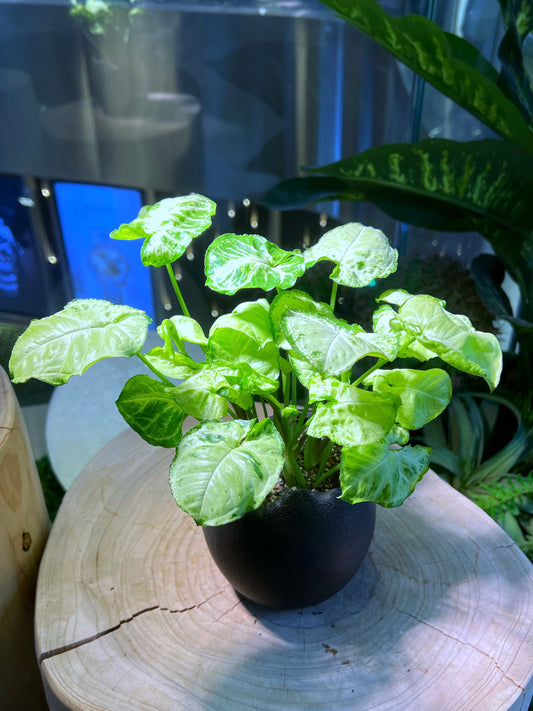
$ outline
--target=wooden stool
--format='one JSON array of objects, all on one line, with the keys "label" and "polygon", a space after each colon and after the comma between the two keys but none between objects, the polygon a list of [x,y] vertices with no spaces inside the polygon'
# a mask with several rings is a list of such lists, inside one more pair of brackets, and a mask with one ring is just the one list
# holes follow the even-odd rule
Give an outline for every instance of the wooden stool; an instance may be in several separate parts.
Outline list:
[{"label": "wooden stool", "polygon": [[8,377],[0,366],[0,709],[7,711],[42,711],[47,708],[34,648],[34,598],[39,564],[49,530],[49,519],[25,424]]},{"label": "wooden stool", "polygon": [[212,564],[200,528],[176,507],[169,490],[167,471],[173,453],[150,447],[128,430],[104,447],[88,465],[68,491],[58,515],[41,566],[37,593],[36,642],[51,711],[208,710],[269,709],[330,709],[416,711],[527,709],[533,690],[533,566],[492,519],[432,473],[428,473],[411,498],[400,509],[379,510],[375,536],[369,554],[357,576],[339,594],[315,607],[286,612],[268,611],[241,599]]}]

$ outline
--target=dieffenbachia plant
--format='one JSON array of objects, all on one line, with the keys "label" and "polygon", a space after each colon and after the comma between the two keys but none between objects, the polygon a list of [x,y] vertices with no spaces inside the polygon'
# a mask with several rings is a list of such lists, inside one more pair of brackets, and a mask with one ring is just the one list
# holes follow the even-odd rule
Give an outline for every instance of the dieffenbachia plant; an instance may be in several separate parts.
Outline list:
[{"label": "dieffenbachia plant", "polygon": [[[291,487],[318,488],[334,476],[340,479],[341,498],[351,503],[374,501],[386,507],[397,506],[408,497],[429,467],[430,449],[408,444],[410,431],[422,427],[444,411],[452,395],[451,377],[439,367],[417,369],[394,367],[396,359],[410,357],[422,362],[437,359],[462,371],[483,377],[491,390],[499,383],[502,353],[495,335],[476,331],[466,316],[447,313],[444,302],[427,295],[412,295],[402,290],[385,291],[379,298],[371,333],[334,315],[338,285],[359,288],[390,274],[397,268],[397,254],[381,231],[352,222],[331,230],[307,251],[286,251],[258,235],[221,234],[208,247],[204,264],[208,287],[220,293],[233,294],[244,288],[260,288],[274,296],[240,303],[233,311],[216,318],[207,335],[188,311],[171,266],[210,224],[216,204],[200,194],[164,200],[143,208],[136,219],[110,234],[115,239],[142,239],[141,258],[145,266],[166,267],[184,313],[165,319],[157,329],[163,345],[142,354],[150,318],[141,310],[94,299],[71,301],[60,313],[32,322],[14,346],[9,367],[15,383],[34,377],[59,386],[103,358],[138,356],[154,375],[140,374],[128,379],[116,403],[127,423],[150,444],[177,449],[169,471],[172,492],[177,504],[203,526],[228,523],[259,507],[281,478]],[[322,259],[333,263],[331,303],[317,302],[306,292],[293,288],[298,278]],[[191,359],[185,344],[194,343],[205,353],[202,363]],[[185,417],[193,417],[198,424],[182,433]]]},{"label": "dieffenbachia plant", "polygon": [[[493,315],[511,324],[518,349],[507,355],[506,388],[528,423],[533,426],[533,370],[530,366],[533,356],[533,216],[530,204],[533,184],[533,0],[499,0],[503,34],[498,50],[498,65],[493,65],[470,43],[461,36],[445,31],[428,18],[414,14],[397,17],[390,14],[378,0],[320,0],[342,19],[359,30],[442,94],[476,118],[491,131],[492,137],[479,140],[452,140],[445,138],[423,138],[415,142],[372,146],[357,155],[347,156],[333,163],[305,168],[306,176],[284,181],[269,191],[262,202],[272,209],[295,209],[316,201],[339,200],[371,202],[398,221],[436,231],[478,232],[489,242],[496,256],[481,255],[472,262],[472,269],[480,296]],[[505,270],[515,282],[520,292],[520,302],[514,309],[501,286]]]}]

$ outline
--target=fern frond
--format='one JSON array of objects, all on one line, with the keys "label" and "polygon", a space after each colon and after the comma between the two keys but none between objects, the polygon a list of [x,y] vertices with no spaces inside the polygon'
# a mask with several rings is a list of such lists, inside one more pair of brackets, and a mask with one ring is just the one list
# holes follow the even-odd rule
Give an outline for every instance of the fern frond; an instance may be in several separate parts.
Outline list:
[{"label": "fern frond", "polygon": [[515,516],[519,515],[521,508],[527,497],[533,496],[533,472],[529,472],[527,476],[515,475],[510,474],[496,482],[484,484],[469,492],[470,498],[488,514],[496,520],[501,519],[507,512]]}]

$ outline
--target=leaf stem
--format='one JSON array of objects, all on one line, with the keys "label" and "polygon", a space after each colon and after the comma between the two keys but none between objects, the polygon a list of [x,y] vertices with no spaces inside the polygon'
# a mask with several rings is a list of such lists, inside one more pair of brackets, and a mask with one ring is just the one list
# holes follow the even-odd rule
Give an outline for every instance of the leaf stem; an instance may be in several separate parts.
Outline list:
[{"label": "leaf stem", "polygon": [[174,387],[174,384],[159,371],[149,361],[141,352],[137,352],[135,355],[163,382],[167,385]]},{"label": "leaf stem", "polygon": [[167,264],[166,266],[169,277],[175,293],[183,313],[185,316],[190,317],[190,314],[188,310],[178,284],[171,264]]},{"label": "leaf stem", "polygon": [[313,483],[313,487],[316,488],[326,480],[340,469],[341,464],[339,463],[330,469],[322,473],[322,475],[317,477]]},{"label": "leaf stem", "polygon": [[370,368],[364,373],[355,381],[351,384],[354,386],[357,386],[370,375],[375,371],[380,368],[389,361],[385,358],[381,358]]},{"label": "leaf stem", "polygon": [[338,286],[337,282],[333,282],[332,290],[330,300],[330,309],[333,313],[335,308],[336,300],[337,296]]}]

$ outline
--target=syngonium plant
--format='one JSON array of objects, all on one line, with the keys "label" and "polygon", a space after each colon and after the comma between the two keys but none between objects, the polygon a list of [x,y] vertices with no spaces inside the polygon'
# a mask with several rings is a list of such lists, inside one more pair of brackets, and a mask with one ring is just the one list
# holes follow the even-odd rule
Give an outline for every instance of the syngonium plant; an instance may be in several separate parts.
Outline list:
[{"label": "syngonium plant", "polygon": [[[14,345],[9,367],[15,383],[34,377],[59,386],[103,358],[137,356],[154,374],[137,374],[126,382],[116,405],[130,427],[152,445],[177,449],[170,470],[171,489],[177,504],[201,525],[220,525],[237,519],[260,506],[280,481],[289,487],[322,488],[340,485],[342,499],[353,504],[370,500],[389,508],[401,504],[429,468],[430,449],[409,443],[409,431],[420,428],[440,414],[451,400],[451,376],[440,367],[394,368],[395,360],[409,356],[423,363],[437,358],[458,369],[484,378],[491,390],[499,383],[502,353],[495,335],[476,331],[466,316],[448,313],[443,302],[428,295],[412,295],[398,288],[379,295],[371,333],[334,315],[338,285],[360,288],[395,271],[398,255],[381,231],[352,222],[327,232],[310,249],[287,251],[256,234],[222,234],[209,245],[205,259],[206,286],[222,294],[233,294],[242,289],[262,289],[274,297],[243,301],[230,312],[217,317],[206,335],[201,325],[191,317],[171,266],[207,228],[217,206],[208,198],[195,194],[166,200],[142,208],[137,218],[110,234],[115,239],[142,239],[141,258],[144,266],[166,267],[183,313],[164,320],[157,330],[163,344],[142,354],[150,318],[139,309],[94,299],[73,300],[53,316],[33,321]],[[309,293],[293,288],[299,277],[321,260],[332,262],[330,303],[316,302]],[[188,343],[201,347],[205,358],[197,363],[185,349]],[[188,415],[198,423],[186,432],[183,426]]]}]

